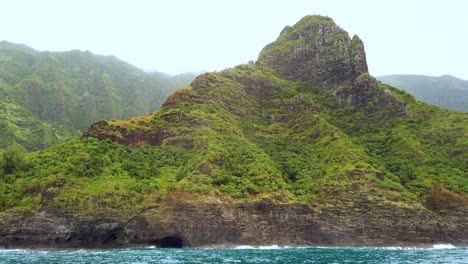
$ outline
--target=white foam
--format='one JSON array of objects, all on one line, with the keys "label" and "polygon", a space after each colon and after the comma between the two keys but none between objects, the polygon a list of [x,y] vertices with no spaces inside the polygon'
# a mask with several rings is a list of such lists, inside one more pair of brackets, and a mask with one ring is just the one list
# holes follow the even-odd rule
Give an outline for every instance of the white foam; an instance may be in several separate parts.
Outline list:
[{"label": "white foam", "polygon": [[404,251],[409,250],[424,250],[445,249],[454,249],[458,248],[450,244],[436,244],[429,248],[427,247],[403,247],[399,246],[379,247],[329,247],[317,246],[313,248],[326,249],[347,249],[364,250],[368,249],[385,250],[400,250]]},{"label": "white foam", "polygon": [[277,245],[272,245],[268,246],[259,246],[258,249],[267,250],[276,249],[280,249],[285,248],[287,247],[280,247]]},{"label": "white foam", "polygon": [[26,251],[28,250],[18,249],[0,249],[0,252],[21,252]]},{"label": "white foam", "polygon": [[395,250],[415,250],[422,249],[424,248],[410,247],[404,247],[393,246],[389,247],[385,247],[381,248],[378,247],[374,249],[378,249]]},{"label": "white foam", "polygon": [[450,244],[436,244],[432,246],[432,249],[455,249],[456,247]]},{"label": "white foam", "polygon": [[247,245],[242,245],[235,247],[235,249],[255,249],[255,247]]},{"label": "white foam", "polygon": [[401,247],[397,246],[383,247],[377,247],[373,249],[397,250],[425,250],[444,249],[454,249],[458,248],[450,244],[436,244],[431,247],[432,248],[422,247]]},{"label": "white foam", "polygon": [[261,246],[255,246],[245,245],[241,245],[234,248],[235,249],[254,249],[265,250],[269,250],[282,249],[289,248],[291,247],[285,246],[281,246],[281,247],[277,245]]}]

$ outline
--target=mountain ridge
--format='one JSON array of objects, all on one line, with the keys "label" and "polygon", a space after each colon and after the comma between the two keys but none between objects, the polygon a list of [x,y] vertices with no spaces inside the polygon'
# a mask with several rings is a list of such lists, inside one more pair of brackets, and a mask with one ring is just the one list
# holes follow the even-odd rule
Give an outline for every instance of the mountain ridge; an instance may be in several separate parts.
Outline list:
[{"label": "mountain ridge", "polygon": [[[196,75],[184,74],[172,76],[157,72],[147,73],[113,56],[96,55],[88,51],[75,50],[60,52],[40,52],[26,46],[2,41],[0,45],[0,88],[4,93],[1,98],[3,103],[2,114],[5,120],[1,126],[6,127],[0,141],[0,147],[4,148],[16,142],[28,150],[38,150],[59,143],[76,136],[92,123],[102,119],[125,118],[136,115],[146,114],[158,108],[165,98],[174,90],[180,86],[188,84]],[[26,123],[30,125],[17,126],[19,123]],[[14,113],[12,109],[21,109]]]},{"label": "mountain ridge", "polygon": [[427,103],[453,110],[465,112],[468,112],[468,81],[449,75],[443,75],[438,77],[423,75],[393,74],[395,75],[387,75],[376,77],[381,81],[402,89],[412,94],[418,99]]}]

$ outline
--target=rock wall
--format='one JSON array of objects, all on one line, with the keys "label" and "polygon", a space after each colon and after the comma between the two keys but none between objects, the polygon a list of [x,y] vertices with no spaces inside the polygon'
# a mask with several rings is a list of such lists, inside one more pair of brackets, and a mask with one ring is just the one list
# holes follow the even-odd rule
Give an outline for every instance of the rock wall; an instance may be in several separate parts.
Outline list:
[{"label": "rock wall", "polygon": [[[320,86],[325,86],[336,83],[352,80],[368,70],[363,42],[355,35],[352,40],[348,33],[336,25],[330,18],[315,16],[307,16],[292,27],[286,27],[281,33],[276,41],[266,46],[259,55],[258,61],[264,63],[276,71],[279,76],[288,80],[309,81]],[[317,20],[312,23],[308,20]]]},{"label": "rock wall", "polygon": [[[99,248],[155,245],[164,247],[169,246],[198,247],[215,246],[219,247],[239,245],[318,245],[341,246],[428,246],[439,243],[449,243],[462,246],[468,245],[468,224],[464,220],[468,215],[468,202],[447,192],[428,195],[428,202],[431,210],[421,207],[408,208],[385,204],[356,197],[352,206],[336,204],[325,208],[312,208],[302,204],[278,204],[268,200],[233,204],[206,197],[201,199],[175,201],[170,199],[154,208],[150,208],[130,217],[125,218],[102,212],[96,215],[86,217],[56,212],[42,212],[32,215],[13,214],[8,217],[0,217],[0,248]],[[446,210],[448,198],[451,210]]]}]

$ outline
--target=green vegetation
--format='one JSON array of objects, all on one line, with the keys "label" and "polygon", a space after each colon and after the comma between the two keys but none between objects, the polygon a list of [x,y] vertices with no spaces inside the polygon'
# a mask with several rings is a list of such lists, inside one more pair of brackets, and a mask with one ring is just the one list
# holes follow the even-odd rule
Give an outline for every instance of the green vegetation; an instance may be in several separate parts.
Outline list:
[{"label": "green vegetation", "polygon": [[0,149],[10,146],[15,143],[19,144],[27,150],[34,150],[43,149],[49,146],[57,144],[70,138],[77,133],[73,128],[66,124],[51,124],[31,115],[29,111],[17,103],[0,87]]},{"label": "green vegetation", "polygon": [[127,147],[108,141],[102,141],[91,139],[75,139],[42,152],[35,152],[28,155],[25,163],[21,163],[21,157],[16,149],[6,150],[3,155],[2,167],[6,169],[1,180],[0,202],[3,208],[14,205],[18,207],[36,211],[44,207],[61,208],[65,210],[85,211],[90,212],[97,207],[104,206],[129,210],[133,207],[142,208],[148,203],[160,198],[173,188],[178,170],[185,164],[189,155],[171,146],[156,148],[145,146],[139,148]]},{"label": "green vegetation", "polygon": [[158,109],[167,97],[178,88],[187,85],[195,78],[194,74],[189,73],[173,76],[157,72],[147,73],[112,56],[101,56],[95,55],[88,51],[84,52],[76,50],[65,52],[38,52],[28,47],[3,41],[0,45],[0,118],[0,150],[16,142],[30,151],[45,148],[67,140],[77,135],[92,123],[102,119],[125,118],[132,116],[146,114]]},{"label": "green vegetation", "polygon": [[[462,194],[468,194],[466,118],[465,114],[443,110],[415,101],[410,95],[390,87],[377,84],[373,89],[390,90],[397,98],[406,102],[406,116],[390,116],[383,106],[375,105],[371,107],[342,106],[331,90],[316,88],[308,84],[282,80],[274,75],[270,69],[252,63],[217,73],[208,73],[197,78],[192,87],[180,90],[170,97],[160,110],[151,115],[122,121],[102,122],[103,128],[93,131],[105,138],[124,138],[133,135],[166,133],[161,146],[143,145],[139,147],[126,146],[107,140],[100,140],[90,137],[79,138],[44,151],[27,154],[23,170],[13,172],[9,171],[2,180],[1,205],[4,209],[40,210],[46,208],[84,212],[92,212],[98,208],[123,212],[132,212],[154,205],[176,191],[215,196],[224,199],[261,199],[268,197],[279,202],[333,203],[353,193],[361,193],[370,199],[385,199],[391,203],[407,206],[410,201],[416,200],[438,185]],[[366,118],[366,111],[371,111],[386,122],[372,122]],[[375,92],[376,100],[381,100],[379,93]]]},{"label": "green vegetation", "polygon": [[468,81],[462,80],[449,75],[439,76],[441,77],[435,77],[419,75],[389,75],[387,76],[379,76],[378,79],[383,82],[404,90],[415,96],[418,100],[441,107],[457,111],[468,112]]},{"label": "green vegetation", "polygon": [[24,167],[24,154],[22,149],[19,145],[15,144],[4,150],[1,154],[2,154],[0,158],[0,174],[1,176],[8,175],[20,172]]},{"label": "green vegetation", "polygon": [[[47,210],[69,211],[75,213],[111,212],[123,214],[138,212],[175,197],[209,197],[223,201],[238,202],[266,199],[279,203],[304,203],[317,209],[364,201],[410,208],[421,204],[426,194],[435,188],[441,187],[463,195],[468,195],[468,114],[445,110],[419,102],[407,93],[377,81],[365,71],[355,78],[341,81],[337,79],[319,87],[315,81],[284,80],[261,62],[253,62],[219,72],[203,74],[193,81],[191,85],[177,91],[169,97],[159,110],[149,115],[122,120],[101,121],[90,127],[84,136],[46,150],[27,154],[24,158],[24,165],[3,171],[0,186],[0,206],[3,211],[16,210],[36,211]],[[14,152],[6,152],[5,157],[15,156]]]}]

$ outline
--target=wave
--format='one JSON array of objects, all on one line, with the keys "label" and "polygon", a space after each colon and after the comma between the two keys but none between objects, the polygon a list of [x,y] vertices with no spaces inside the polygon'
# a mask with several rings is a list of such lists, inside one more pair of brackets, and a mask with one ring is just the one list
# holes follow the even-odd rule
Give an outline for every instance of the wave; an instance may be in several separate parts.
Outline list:
[{"label": "wave", "polygon": [[435,244],[431,246],[433,247],[428,248],[422,247],[383,247],[383,249],[394,250],[431,250],[450,249],[457,249],[457,247],[451,244]]},{"label": "wave", "polygon": [[370,247],[372,248],[367,247],[355,248],[358,249],[375,249],[394,250],[429,250],[448,249],[455,249],[459,248],[451,244],[435,244],[431,246],[433,247],[403,247],[399,246],[379,247]]},{"label": "wave", "polygon": [[29,250],[19,249],[0,249],[0,253],[5,252],[20,252],[27,251]]},{"label": "wave", "polygon": [[358,250],[363,249],[388,250],[438,250],[455,249],[459,248],[451,244],[435,244],[430,247],[403,247],[399,246],[377,247],[349,247],[317,246],[280,246],[276,245],[266,246],[260,246],[242,245],[234,247],[234,249],[260,249],[264,250],[285,249],[303,249],[307,248],[328,249],[354,249]]},{"label": "wave", "polygon": [[252,249],[269,250],[282,249],[291,248],[293,247],[285,246],[272,245],[266,246],[256,246],[244,245],[240,245],[233,248],[236,249]]},{"label": "wave", "polygon": [[456,247],[451,244],[436,244],[432,246],[432,249],[455,249],[458,247]]},{"label": "wave", "polygon": [[389,247],[383,247],[379,248],[379,247],[373,249],[377,249],[394,250],[415,250],[428,249],[426,248],[410,247],[404,247],[393,246]]},{"label": "wave", "polygon": [[[261,246],[253,245],[238,245],[236,246],[232,245],[228,246],[199,248],[200,249],[225,249],[248,250],[270,250],[293,249],[338,249],[342,249],[365,250],[371,249],[380,250],[437,250],[460,249],[468,249],[468,247],[457,247],[451,244],[436,244],[426,247],[405,247],[399,246],[377,247],[345,247],[323,246],[293,246],[265,245]],[[103,254],[107,252],[106,250],[98,249],[70,249],[68,250],[62,250],[69,254],[73,254],[77,253],[80,254],[84,252],[89,252],[93,254]],[[52,251],[58,251],[53,249],[49,250],[23,249],[0,249],[0,253],[19,252],[28,252],[32,251],[44,254],[50,253]],[[147,246],[146,249],[156,249],[159,247],[153,246]],[[137,248],[129,248],[125,249],[118,249],[123,250],[139,249]],[[197,249],[195,248],[185,248],[188,249]]]}]

